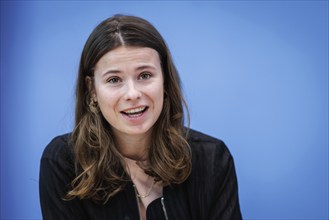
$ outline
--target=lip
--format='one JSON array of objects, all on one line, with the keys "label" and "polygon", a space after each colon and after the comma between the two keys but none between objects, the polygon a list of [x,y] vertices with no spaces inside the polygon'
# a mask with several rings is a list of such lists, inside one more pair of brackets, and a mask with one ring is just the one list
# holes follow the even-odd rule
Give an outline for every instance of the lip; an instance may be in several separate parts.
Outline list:
[{"label": "lip", "polygon": [[[123,117],[125,119],[131,122],[135,122],[134,123],[142,121],[146,115],[149,109],[149,107],[145,105],[141,105],[143,106],[137,106],[132,108],[128,108],[124,110],[120,111],[120,113]],[[126,114],[128,113],[125,113],[133,110],[138,109],[141,108],[145,108],[141,113],[135,114]]]},{"label": "lip", "polygon": [[141,105],[137,106],[125,109],[119,112],[122,113],[127,112],[135,109],[144,108],[148,108],[148,106],[146,105]]},{"label": "lip", "polygon": [[141,106],[137,106],[125,109],[119,112],[122,113],[127,112],[137,109],[142,108],[146,108],[149,106],[143,105],[139,105]]}]

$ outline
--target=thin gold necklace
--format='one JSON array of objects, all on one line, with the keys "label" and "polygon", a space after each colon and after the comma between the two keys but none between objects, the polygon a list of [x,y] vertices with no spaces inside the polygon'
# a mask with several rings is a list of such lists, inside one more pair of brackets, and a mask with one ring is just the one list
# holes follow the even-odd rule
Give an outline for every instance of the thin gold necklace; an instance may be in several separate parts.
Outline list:
[{"label": "thin gold necklace", "polygon": [[137,192],[139,191],[137,190],[135,185],[132,186],[136,189],[136,194],[138,198],[143,198],[141,199],[148,197],[151,193],[153,189],[154,183],[155,185],[155,181],[152,181],[151,187],[149,189],[145,195],[141,195]]}]

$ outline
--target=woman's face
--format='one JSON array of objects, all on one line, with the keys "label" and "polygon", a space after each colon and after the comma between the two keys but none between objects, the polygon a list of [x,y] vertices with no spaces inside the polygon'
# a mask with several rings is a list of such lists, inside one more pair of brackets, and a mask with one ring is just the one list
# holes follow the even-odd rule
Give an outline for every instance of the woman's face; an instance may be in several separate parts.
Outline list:
[{"label": "woman's face", "polygon": [[98,62],[95,67],[94,76],[94,85],[93,93],[103,115],[114,130],[115,135],[146,135],[151,129],[159,117],[163,107],[163,100],[164,94],[162,70],[158,53],[153,49],[145,47],[131,47],[121,46],[106,53]]}]

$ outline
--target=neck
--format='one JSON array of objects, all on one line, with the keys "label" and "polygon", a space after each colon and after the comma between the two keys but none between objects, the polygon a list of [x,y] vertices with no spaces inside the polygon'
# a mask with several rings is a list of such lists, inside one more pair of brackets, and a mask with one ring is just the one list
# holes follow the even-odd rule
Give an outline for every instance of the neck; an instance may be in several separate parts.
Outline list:
[{"label": "neck", "polygon": [[139,161],[148,159],[147,158],[147,153],[150,143],[150,132],[140,135],[132,135],[115,132],[114,131],[115,135],[116,142],[118,149],[123,156],[133,160],[139,160]]}]

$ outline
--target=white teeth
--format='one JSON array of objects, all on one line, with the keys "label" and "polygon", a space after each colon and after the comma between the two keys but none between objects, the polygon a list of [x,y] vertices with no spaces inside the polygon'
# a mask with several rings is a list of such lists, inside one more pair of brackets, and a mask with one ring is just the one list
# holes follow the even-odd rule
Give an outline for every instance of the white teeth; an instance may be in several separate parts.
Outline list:
[{"label": "white teeth", "polygon": [[133,109],[127,111],[123,111],[127,114],[133,114],[141,112],[144,110],[145,110],[146,107],[141,107]]}]

